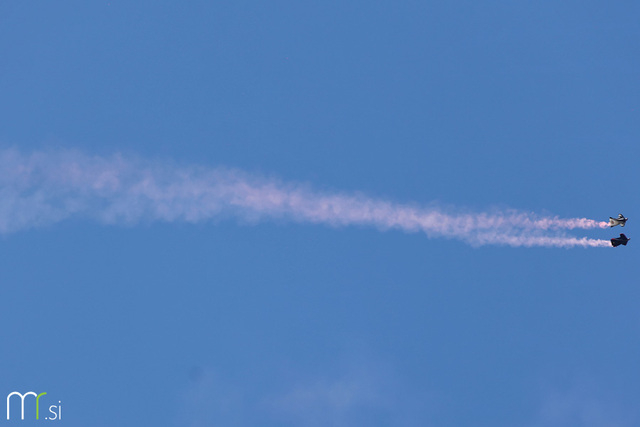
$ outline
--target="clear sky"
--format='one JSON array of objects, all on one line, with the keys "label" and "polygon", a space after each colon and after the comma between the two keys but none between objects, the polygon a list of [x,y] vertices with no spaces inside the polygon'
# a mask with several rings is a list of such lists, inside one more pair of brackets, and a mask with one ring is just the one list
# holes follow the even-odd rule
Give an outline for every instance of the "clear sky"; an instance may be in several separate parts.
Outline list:
[{"label": "clear sky", "polygon": [[[223,167],[302,184],[321,192],[363,195],[402,204],[447,206],[479,212],[512,208],[524,212],[604,220],[621,212],[631,219],[624,229],[571,230],[568,234],[606,240],[624,231],[632,240],[627,247],[575,249],[472,246],[458,240],[366,226],[329,226],[285,219],[252,220],[231,215],[190,222],[145,220],[108,222],[88,215],[5,233],[0,239],[0,402],[11,391],[46,393],[46,407],[60,401],[62,420],[46,422],[70,426],[625,426],[640,426],[639,272],[636,227],[640,115],[640,4],[636,1],[206,1],[109,1],[3,2],[0,6],[0,148],[24,152],[76,150],[87,156],[114,156],[211,169]],[[0,220],[8,210],[12,187],[0,190]],[[6,421],[2,415],[0,424],[40,425],[46,421]],[[26,418],[33,418],[33,402],[28,400]]]}]

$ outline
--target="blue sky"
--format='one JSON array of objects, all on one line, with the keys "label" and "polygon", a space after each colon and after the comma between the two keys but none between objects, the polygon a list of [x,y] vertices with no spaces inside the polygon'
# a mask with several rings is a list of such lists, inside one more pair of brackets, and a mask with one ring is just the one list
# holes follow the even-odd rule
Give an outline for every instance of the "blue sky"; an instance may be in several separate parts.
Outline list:
[{"label": "blue sky", "polygon": [[[635,426],[640,422],[636,396],[640,395],[636,246],[587,249],[472,247],[460,241],[364,226],[334,227],[280,219],[255,221],[225,216],[194,223],[145,220],[111,224],[91,218],[75,218],[5,234],[0,240],[1,311],[0,396],[15,390],[47,391],[50,404],[61,401],[65,426],[123,426]],[[289,182],[307,183],[317,191],[363,194],[397,203],[438,204],[476,211],[511,208],[527,212],[602,220],[621,211],[631,219],[624,231],[634,239],[638,149],[640,6],[635,2],[380,1],[244,2],[137,1],[7,3],[0,5],[0,147],[28,152],[77,149],[87,155],[136,157],[159,163],[233,168]],[[607,240],[620,230],[572,230],[569,234]]]}]

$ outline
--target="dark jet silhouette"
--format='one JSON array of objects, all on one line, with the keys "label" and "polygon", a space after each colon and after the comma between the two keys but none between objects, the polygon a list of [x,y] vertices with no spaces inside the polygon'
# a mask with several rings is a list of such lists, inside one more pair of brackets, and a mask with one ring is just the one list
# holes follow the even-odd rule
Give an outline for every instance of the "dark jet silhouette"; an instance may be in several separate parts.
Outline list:
[{"label": "dark jet silhouette", "polygon": [[625,236],[624,234],[620,234],[620,237],[611,239],[611,243],[613,247],[618,247],[616,246],[622,245],[626,246],[628,242],[630,239]]}]

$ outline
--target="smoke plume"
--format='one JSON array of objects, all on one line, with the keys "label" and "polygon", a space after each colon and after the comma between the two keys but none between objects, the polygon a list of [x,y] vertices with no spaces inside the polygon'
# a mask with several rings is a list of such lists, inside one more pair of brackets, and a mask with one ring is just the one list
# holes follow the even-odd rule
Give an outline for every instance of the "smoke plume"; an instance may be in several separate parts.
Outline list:
[{"label": "smoke plume", "polygon": [[334,226],[365,226],[423,233],[430,238],[455,238],[475,246],[493,244],[513,246],[576,247],[610,247],[609,241],[567,236],[563,230],[605,228],[607,223],[585,218],[557,218],[516,211],[460,213],[456,210],[391,202],[358,194],[329,193],[316,191],[305,185],[289,183],[229,169],[174,165],[170,163],[129,158],[118,155],[107,157],[92,156],[73,151],[22,153],[16,150],[0,150],[0,233],[9,233],[74,218],[87,218],[110,224],[130,224],[153,221],[173,222],[178,221],[197,223],[217,218],[236,217],[251,221],[277,219]]}]

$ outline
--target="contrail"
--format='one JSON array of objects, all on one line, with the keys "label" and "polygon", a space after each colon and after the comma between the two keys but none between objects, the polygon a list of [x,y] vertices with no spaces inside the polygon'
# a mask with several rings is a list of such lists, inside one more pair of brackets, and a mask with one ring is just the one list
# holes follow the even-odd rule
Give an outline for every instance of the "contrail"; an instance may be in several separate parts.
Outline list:
[{"label": "contrail", "polygon": [[93,156],[73,151],[36,152],[25,154],[17,150],[0,150],[0,233],[9,233],[79,217],[93,218],[108,224],[122,223],[129,224],[152,221],[172,221],[199,222],[232,216],[252,221],[271,218],[337,226],[357,225],[424,233],[429,237],[455,238],[475,246],[492,244],[513,246],[574,247],[610,247],[609,241],[574,237],[563,234],[562,230],[606,227],[607,223],[584,218],[562,218],[536,215],[513,210],[494,213],[451,213],[440,208],[395,203],[358,194],[331,193],[315,191],[306,185],[287,183],[230,169],[174,165],[168,162],[144,160],[116,155],[107,157]]}]

